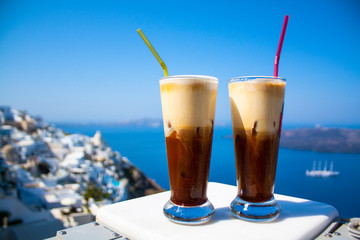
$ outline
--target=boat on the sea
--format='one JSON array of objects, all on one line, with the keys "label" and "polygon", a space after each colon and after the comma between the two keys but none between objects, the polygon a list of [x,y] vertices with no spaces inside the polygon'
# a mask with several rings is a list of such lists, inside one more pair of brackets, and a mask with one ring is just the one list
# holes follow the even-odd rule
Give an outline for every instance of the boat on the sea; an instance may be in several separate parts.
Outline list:
[{"label": "boat on the sea", "polygon": [[330,169],[331,170],[327,170],[327,162],[325,162],[325,164],[324,169],[321,169],[321,162],[319,162],[319,165],[317,169],[316,168],[316,162],[314,161],[313,169],[311,170],[306,170],[306,176],[315,177],[327,177],[336,176],[340,174],[340,172],[338,171],[334,171],[333,168],[333,162],[331,162]]}]

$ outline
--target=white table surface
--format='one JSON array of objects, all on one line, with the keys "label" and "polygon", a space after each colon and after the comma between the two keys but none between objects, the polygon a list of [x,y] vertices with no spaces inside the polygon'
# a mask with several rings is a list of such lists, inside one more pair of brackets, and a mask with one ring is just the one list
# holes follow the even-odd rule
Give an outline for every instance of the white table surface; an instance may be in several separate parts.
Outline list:
[{"label": "white table surface", "polygon": [[170,197],[169,191],[105,206],[100,209],[96,219],[113,229],[127,235],[132,240],[175,240],[202,239],[206,240],[231,239],[312,239],[322,232],[338,215],[338,211],[333,207],[323,203],[276,194],[275,197],[278,201],[281,207],[281,212],[278,219],[269,223],[256,223],[244,221],[233,217],[229,209],[229,205],[235,197],[238,189],[234,186],[218,183],[210,182],[208,186],[208,197],[215,207],[215,213],[213,219],[204,224],[192,226],[179,224],[171,222],[162,213],[163,206]]}]

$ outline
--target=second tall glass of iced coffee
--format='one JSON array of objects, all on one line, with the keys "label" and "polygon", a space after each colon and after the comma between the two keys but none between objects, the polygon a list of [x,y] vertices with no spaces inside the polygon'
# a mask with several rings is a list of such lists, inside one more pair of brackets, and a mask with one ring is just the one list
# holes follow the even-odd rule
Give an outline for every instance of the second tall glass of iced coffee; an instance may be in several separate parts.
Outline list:
[{"label": "second tall glass of iced coffee", "polygon": [[214,213],[214,208],[208,199],[206,195],[210,164],[213,132],[218,79],[213,77],[194,75],[180,75],[176,76],[165,77],[160,80],[161,100],[162,104],[163,120],[165,134],[171,194],[170,200],[166,203],[163,209],[165,216],[174,222],[190,224],[197,224],[210,220]]},{"label": "second tall glass of iced coffee", "polygon": [[229,92],[231,108],[236,169],[238,192],[236,197],[229,207],[236,217],[246,220],[261,222],[274,220],[280,215],[280,207],[273,195],[281,129],[285,89],[285,79],[278,77],[252,77],[240,77],[229,80]]}]

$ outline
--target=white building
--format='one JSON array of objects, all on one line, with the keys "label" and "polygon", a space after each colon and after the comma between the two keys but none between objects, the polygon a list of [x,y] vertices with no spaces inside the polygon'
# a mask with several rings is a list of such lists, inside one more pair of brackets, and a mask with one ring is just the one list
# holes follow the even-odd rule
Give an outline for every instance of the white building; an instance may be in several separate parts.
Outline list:
[{"label": "white building", "polygon": [[0,125],[0,147],[4,146],[3,145],[3,144],[8,143],[11,141],[11,137],[13,133],[14,129],[12,126],[4,125]]},{"label": "white building", "polygon": [[14,197],[2,196],[0,199],[0,211],[5,211],[10,213],[9,221],[20,220],[24,223],[20,224],[12,225],[5,229],[1,229],[0,234],[0,239],[9,239],[6,237],[13,235],[16,239],[20,240],[25,239],[44,239],[50,237],[60,229],[63,229],[64,227],[63,223],[59,220],[54,218],[54,217],[50,212],[46,210],[36,211],[31,210],[18,199]]},{"label": "white building", "polygon": [[61,166],[69,169],[72,168],[77,168],[80,164],[84,162],[85,158],[85,156],[84,151],[73,151],[75,152],[70,152],[66,155],[64,159],[60,164]]},{"label": "white building", "polygon": [[79,208],[82,206],[82,202],[83,198],[71,188],[62,188],[58,189],[53,189],[49,190],[44,194],[44,198],[46,203],[46,207],[49,209],[56,208],[65,207],[69,207],[74,206],[75,208]]},{"label": "white building", "polygon": [[0,111],[0,126],[5,124],[5,118],[3,112]]},{"label": "white building", "polygon": [[35,154],[36,153],[37,145],[35,141],[28,135],[26,135],[25,138],[15,144],[17,147],[18,151],[23,159],[25,159],[30,156]]},{"label": "white building", "polygon": [[89,142],[90,141],[90,137],[80,134],[70,134],[72,135],[63,136],[65,137],[61,138],[61,142],[65,145],[67,145],[71,150],[71,148],[80,147],[84,147],[85,143]]},{"label": "white building", "polygon": [[96,147],[101,148],[107,147],[107,145],[102,136],[101,132],[98,129],[95,134],[91,139],[92,142]]},{"label": "white building", "polygon": [[0,106],[0,112],[2,112],[3,116],[3,117],[5,120],[6,121],[14,121],[14,116],[12,110],[10,106]]}]

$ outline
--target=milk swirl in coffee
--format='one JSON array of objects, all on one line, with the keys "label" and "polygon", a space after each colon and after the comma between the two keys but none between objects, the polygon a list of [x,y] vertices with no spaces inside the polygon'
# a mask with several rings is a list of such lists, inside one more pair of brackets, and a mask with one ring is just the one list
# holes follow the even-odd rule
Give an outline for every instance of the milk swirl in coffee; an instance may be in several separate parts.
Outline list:
[{"label": "milk swirl in coffee", "polygon": [[229,90],[232,118],[235,155],[238,191],[238,197],[246,201],[253,202],[264,202],[270,200],[273,195],[279,144],[281,129],[283,107],[284,103],[285,81],[274,79],[261,78],[261,79],[249,81],[237,81],[229,83]]},{"label": "milk swirl in coffee", "polygon": [[201,205],[207,201],[206,191],[209,172],[213,132],[216,100],[218,80],[215,78],[199,76],[187,76],[183,75],[168,77],[160,80],[161,97],[168,164],[170,181],[171,195],[170,200],[177,205],[190,206]]}]

